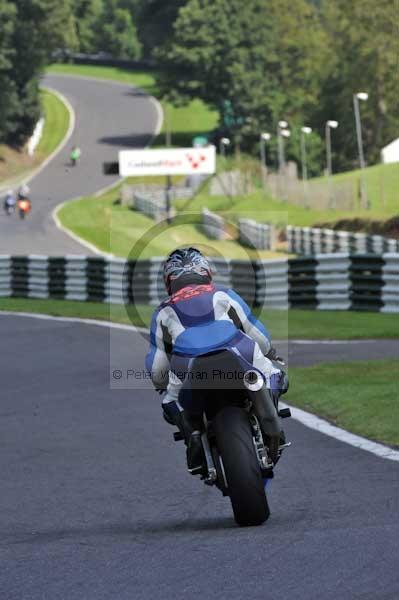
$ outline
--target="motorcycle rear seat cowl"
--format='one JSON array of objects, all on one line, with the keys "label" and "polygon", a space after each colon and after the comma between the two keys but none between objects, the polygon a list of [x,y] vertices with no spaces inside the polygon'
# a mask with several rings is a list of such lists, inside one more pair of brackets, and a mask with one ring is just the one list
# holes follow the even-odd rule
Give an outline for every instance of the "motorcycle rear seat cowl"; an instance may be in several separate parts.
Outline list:
[{"label": "motorcycle rear seat cowl", "polygon": [[174,346],[174,353],[179,355],[193,357],[200,356],[225,347],[233,340],[238,333],[236,326],[231,321],[223,320],[215,321],[199,326],[191,327],[187,329],[176,338]]}]

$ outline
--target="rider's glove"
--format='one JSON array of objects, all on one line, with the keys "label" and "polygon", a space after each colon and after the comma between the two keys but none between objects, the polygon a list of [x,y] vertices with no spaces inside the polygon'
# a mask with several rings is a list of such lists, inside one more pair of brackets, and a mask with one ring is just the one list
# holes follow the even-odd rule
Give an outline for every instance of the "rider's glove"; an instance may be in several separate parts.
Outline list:
[{"label": "rider's glove", "polygon": [[278,362],[282,364],[284,364],[284,360],[277,354],[277,350],[273,347],[271,347],[271,348],[267,354],[265,355],[270,361],[274,362]]},{"label": "rider's glove", "polygon": [[267,356],[265,357],[272,361],[276,361],[278,358],[277,352],[275,348],[273,347],[271,347],[268,353],[264,356]]}]

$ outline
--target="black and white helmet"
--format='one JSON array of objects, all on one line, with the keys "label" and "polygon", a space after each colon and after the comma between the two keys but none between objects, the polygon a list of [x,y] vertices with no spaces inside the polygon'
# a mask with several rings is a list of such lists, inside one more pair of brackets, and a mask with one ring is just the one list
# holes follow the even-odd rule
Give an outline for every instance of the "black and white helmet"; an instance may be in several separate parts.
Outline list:
[{"label": "black and white helmet", "polygon": [[174,282],[181,283],[177,280],[183,280],[186,284],[199,282],[203,281],[209,283],[212,279],[212,272],[211,267],[208,261],[198,249],[190,247],[175,250],[168,256],[164,264],[164,268],[163,272],[165,285],[168,292],[170,294]]}]

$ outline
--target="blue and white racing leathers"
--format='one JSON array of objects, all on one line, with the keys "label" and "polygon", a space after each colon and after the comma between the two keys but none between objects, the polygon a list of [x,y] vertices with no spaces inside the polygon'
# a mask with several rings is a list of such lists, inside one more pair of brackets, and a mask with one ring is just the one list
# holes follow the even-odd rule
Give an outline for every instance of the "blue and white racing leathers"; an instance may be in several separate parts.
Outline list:
[{"label": "blue and white racing leathers", "polygon": [[[198,345],[198,333],[202,331],[201,354],[226,346],[225,341],[220,336],[224,329],[231,331],[233,324],[237,330],[234,340],[234,344],[247,361],[264,374],[269,388],[272,375],[280,376],[280,372],[265,356],[271,348],[270,336],[264,326],[251,312],[250,308],[240,296],[232,290],[211,284],[189,285],[181,289],[162,303],[154,313],[152,318],[150,340],[150,348],[146,358],[146,369],[150,372],[155,388],[168,390],[163,403],[177,402],[183,382],[171,369],[171,359],[175,345],[179,345],[181,339]],[[225,327],[212,327],[218,321],[225,321]],[[212,333],[215,329],[220,339],[215,339]]]}]

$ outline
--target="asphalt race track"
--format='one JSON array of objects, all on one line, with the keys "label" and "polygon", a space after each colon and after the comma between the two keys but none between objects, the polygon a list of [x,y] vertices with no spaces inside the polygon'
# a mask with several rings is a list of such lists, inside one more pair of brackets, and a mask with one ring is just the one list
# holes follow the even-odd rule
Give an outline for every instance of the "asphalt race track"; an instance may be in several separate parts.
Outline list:
[{"label": "asphalt race track", "polygon": [[[88,250],[56,228],[51,213],[54,207],[66,200],[93,193],[115,182],[119,177],[104,175],[102,171],[103,162],[117,161],[118,151],[124,148],[142,147],[149,143],[153,137],[159,120],[159,115],[155,104],[147,95],[131,86],[61,75],[47,75],[43,81],[44,85],[57,90],[63,94],[73,107],[76,117],[75,129],[69,141],[62,150],[30,183],[32,202],[32,212],[23,223],[15,216],[7,217],[1,208],[0,215],[0,254],[24,255],[29,254],[60,255],[69,254],[91,254]],[[82,149],[82,159],[75,168],[69,166],[70,149],[76,144]]]},{"label": "asphalt race track", "polygon": [[[399,596],[398,560],[399,544],[399,489],[398,464],[347,445],[291,421],[285,427],[293,446],[283,457],[268,491],[272,515],[262,528],[238,529],[234,524],[228,500],[185,473],[183,446],[172,441],[172,429],[161,420],[158,397],[148,390],[110,389],[111,372],[116,368],[141,368],[147,342],[137,333],[94,326],[0,315],[1,388],[0,428],[1,460],[0,527],[0,598],[6,600],[122,600],[200,598],[283,600],[397,600]],[[290,365],[299,364],[300,347],[291,356]]]}]

